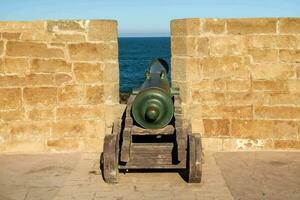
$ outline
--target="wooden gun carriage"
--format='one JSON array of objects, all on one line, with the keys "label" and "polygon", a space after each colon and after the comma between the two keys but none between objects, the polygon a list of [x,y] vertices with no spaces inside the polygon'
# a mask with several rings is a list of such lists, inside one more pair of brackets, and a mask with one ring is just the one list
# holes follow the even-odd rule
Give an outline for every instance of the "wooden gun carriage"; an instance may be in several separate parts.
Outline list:
[{"label": "wooden gun carriage", "polygon": [[[118,183],[119,170],[142,169],[175,169],[186,174],[187,182],[196,183],[201,182],[202,170],[202,150],[200,134],[192,134],[190,121],[183,119],[182,106],[178,90],[171,97],[173,111],[169,122],[157,128],[152,128],[144,127],[139,124],[133,114],[133,105],[137,98],[139,92],[135,92],[128,98],[127,106],[122,118],[116,119],[113,125],[112,133],[105,136],[103,152],[101,156],[101,165],[103,178],[108,183]],[[157,116],[155,112],[156,106],[151,104],[150,117]],[[143,100],[141,105],[147,104],[147,100]],[[152,107],[155,107],[154,112]],[[147,110],[143,112],[148,112]]]}]

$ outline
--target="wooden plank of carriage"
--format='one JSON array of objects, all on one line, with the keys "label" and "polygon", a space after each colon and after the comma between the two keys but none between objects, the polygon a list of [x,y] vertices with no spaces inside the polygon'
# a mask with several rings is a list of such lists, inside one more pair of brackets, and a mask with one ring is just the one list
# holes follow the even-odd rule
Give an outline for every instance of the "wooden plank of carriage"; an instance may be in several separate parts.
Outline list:
[{"label": "wooden plank of carriage", "polygon": [[121,157],[120,155],[121,161],[125,162],[128,162],[130,159],[130,155],[131,139],[132,139],[131,136],[131,129],[125,127],[125,128],[123,132],[123,140],[121,148]]},{"label": "wooden plank of carriage", "polygon": [[133,126],[132,129],[132,135],[169,135],[173,134],[175,129],[174,128],[172,125],[167,125],[166,127],[159,129],[145,129],[137,126]]}]

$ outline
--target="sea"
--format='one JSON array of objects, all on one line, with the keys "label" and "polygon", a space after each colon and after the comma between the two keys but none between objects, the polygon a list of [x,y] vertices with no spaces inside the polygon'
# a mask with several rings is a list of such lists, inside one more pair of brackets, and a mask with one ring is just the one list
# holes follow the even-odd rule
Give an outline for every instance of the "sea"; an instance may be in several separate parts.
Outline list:
[{"label": "sea", "polygon": [[[162,58],[167,61],[170,68],[170,37],[120,37],[119,39],[118,37],[119,53],[120,81],[120,92],[125,93],[130,93],[134,88],[138,88],[144,81],[144,75],[147,68],[148,68],[151,61],[156,58]],[[170,78],[170,73],[167,77]]]}]

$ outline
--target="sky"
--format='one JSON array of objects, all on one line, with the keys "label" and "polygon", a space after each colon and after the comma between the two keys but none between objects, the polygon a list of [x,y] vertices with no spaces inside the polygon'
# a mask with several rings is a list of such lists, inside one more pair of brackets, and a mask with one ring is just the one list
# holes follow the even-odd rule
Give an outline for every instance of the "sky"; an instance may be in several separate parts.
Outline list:
[{"label": "sky", "polygon": [[20,20],[25,21],[30,20],[53,19],[114,19],[118,20],[119,36],[169,36],[170,32],[170,20],[181,18],[233,18],[266,17],[300,17],[300,0],[143,0],[51,0],[0,0],[0,21],[15,20]]}]

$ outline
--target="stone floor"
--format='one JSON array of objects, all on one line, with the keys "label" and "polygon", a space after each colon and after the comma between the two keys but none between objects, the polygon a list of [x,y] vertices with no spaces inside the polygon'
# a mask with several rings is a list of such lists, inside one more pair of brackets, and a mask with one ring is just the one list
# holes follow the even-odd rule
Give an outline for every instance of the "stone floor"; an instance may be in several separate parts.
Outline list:
[{"label": "stone floor", "polygon": [[205,162],[203,166],[203,180],[201,184],[187,184],[177,172],[153,172],[144,173],[138,172],[122,174],[121,175],[119,184],[109,185],[104,183],[100,175],[99,166],[99,155],[90,153],[48,154],[21,155],[5,154],[0,155],[0,200],[63,200],[74,199],[87,200],[108,199],[123,200],[128,199],[132,200],[155,199],[159,200],[170,199],[224,199],[300,199],[300,152],[281,152],[271,151],[259,152],[221,152],[217,153],[205,152]]}]

